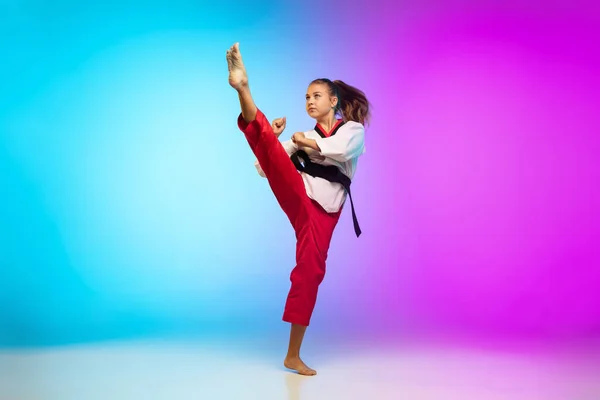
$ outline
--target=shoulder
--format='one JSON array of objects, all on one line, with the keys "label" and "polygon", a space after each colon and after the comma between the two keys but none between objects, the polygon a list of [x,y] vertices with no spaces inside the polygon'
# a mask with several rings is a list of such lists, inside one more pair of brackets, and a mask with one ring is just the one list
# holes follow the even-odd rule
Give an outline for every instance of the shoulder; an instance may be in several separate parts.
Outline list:
[{"label": "shoulder", "polygon": [[353,127],[358,127],[364,129],[364,125],[359,122],[354,121],[350,120],[344,123],[344,126]]},{"label": "shoulder", "polygon": [[360,123],[355,121],[346,121],[342,127],[342,129],[344,128],[352,130],[364,130],[364,128],[363,124]]},{"label": "shoulder", "polygon": [[364,134],[365,129],[363,125],[361,123],[353,121],[348,121],[344,123],[344,124],[340,129],[354,135],[359,134]]}]

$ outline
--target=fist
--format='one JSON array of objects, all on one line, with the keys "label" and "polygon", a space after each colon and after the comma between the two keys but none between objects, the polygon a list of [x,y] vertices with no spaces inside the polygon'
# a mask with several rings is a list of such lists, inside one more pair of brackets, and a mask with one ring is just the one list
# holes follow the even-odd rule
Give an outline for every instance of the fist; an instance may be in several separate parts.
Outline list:
[{"label": "fist", "polygon": [[282,117],[284,118],[280,118],[273,120],[272,124],[272,128],[274,133],[278,138],[284,130],[286,125],[286,117]]},{"label": "fist", "polygon": [[303,132],[295,132],[291,139],[292,141],[292,142],[298,145],[302,143],[302,142],[305,138],[305,136]]}]

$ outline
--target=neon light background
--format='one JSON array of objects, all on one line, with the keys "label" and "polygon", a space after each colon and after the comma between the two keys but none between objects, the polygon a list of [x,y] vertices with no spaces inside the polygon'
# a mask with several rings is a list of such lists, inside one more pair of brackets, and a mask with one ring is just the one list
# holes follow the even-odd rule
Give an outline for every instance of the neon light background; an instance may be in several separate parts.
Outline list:
[{"label": "neon light background", "polygon": [[304,111],[304,94],[309,81],[320,76],[343,80],[364,90],[373,104],[373,122],[367,131],[366,146],[354,183],[355,203],[364,235],[355,239],[349,209],[343,214],[332,244],[326,277],[320,292],[311,330],[338,337],[345,331],[360,337],[437,334],[483,337],[503,336],[571,339],[600,334],[599,173],[599,13],[595,6],[570,1],[559,4],[480,1],[476,4],[444,2],[394,3],[235,1],[225,3],[129,1],[92,4],[61,0],[56,2],[8,1],[1,6],[0,165],[0,346],[42,345],[145,336],[278,335],[288,329],[280,320],[294,260],[294,235],[266,183],[254,170],[252,154],[235,124],[239,109],[235,92],[228,86],[225,50],[239,40],[257,104],[271,118],[288,116],[287,136],[314,126]]}]

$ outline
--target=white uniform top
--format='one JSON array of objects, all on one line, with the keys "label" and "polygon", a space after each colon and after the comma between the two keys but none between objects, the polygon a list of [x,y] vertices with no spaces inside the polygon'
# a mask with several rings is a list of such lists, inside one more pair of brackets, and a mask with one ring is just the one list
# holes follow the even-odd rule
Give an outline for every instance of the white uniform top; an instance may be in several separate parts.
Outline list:
[{"label": "white uniform top", "polygon": [[[342,122],[340,120],[329,135],[317,124],[314,129],[304,133],[306,138],[315,140],[321,151],[319,152],[310,148],[301,148],[306,152],[313,163],[325,165],[333,165],[339,168],[341,172],[352,180],[356,170],[358,157],[365,152],[364,139],[364,125],[353,121]],[[316,201],[329,213],[338,212],[344,203],[347,195],[343,186],[338,183],[333,183],[319,177],[314,177],[304,172],[299,172],[302,176],[308,197]],[[297,146],[291,139],[281,143],[289,156],[298,150]],[[255,160],[255,166],[260,176],[266,177],[259,163]]]}]

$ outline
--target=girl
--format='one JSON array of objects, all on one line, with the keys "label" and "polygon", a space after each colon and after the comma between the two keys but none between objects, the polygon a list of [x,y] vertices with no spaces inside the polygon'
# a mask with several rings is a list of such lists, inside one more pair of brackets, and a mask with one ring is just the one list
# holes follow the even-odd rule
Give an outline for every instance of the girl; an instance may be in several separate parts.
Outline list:
[{"label": "girl", "polygon": [[[297,240],[296,251],[296,265],[291,274],[291,286],[285,306],[283,320],[291,324],[289,347],[283,366],[304,375],[316,375],[315,371],[304,364],[299,355],[301,345],[315,305],[318,288],[324,277],[327,254],[333,231],[338,222],[356,167],[358,157],[364,153],[364,123],[369,119],[369,104],[363,92],[342,82],[319,79],[310,83],[306,97],[306,111],[317,122],[313,131],[294,133],[291,139],[282,143],[278,138],[285,128],[285,117],[274,120],[272,126],[254,103],[249,89],[248,78],[242,59],[238,42],[227,51],[226,57],[228,64],[230,85],[238,92],[242,112],[238,119],[238,127],[244,134],[257,160],[255,164],[259,174],[266,178],[278,202],[293,226]],[[356,234],[360,236],[360,230],[353,212]],[[343,119],[336,119],[336,115],[340,115]]]}]

